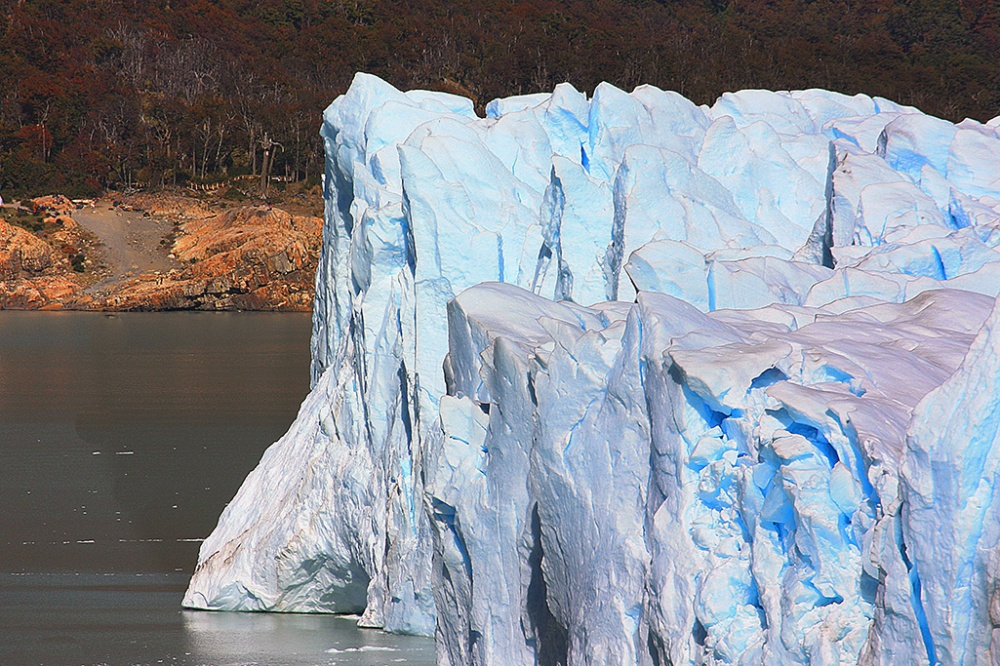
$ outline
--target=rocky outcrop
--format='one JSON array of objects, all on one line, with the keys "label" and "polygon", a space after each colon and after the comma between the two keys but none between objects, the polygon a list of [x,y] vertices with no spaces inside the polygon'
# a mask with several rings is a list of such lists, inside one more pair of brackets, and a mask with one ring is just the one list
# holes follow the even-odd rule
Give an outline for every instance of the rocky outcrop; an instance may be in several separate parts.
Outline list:
[{"label": "rocky outcrop", "polygon": [[73,201],[62,195],[57,194],[35,198],[31,200],[31,208],[34,213],[49,213],[58,215],[70,213],[77,206]]},{"label": "rocky outcrop", "polygon": [[21,228],[0,220],[0,280],[7,280],[40,275],[44,271],[52,267],[54,262],[52,246],[31,233]]},{"label": "rocky outcrop", "polygon": [[80,250],[89,243],[89,239],[69,216],[59,216],[33,222],[38,228],[37,234],[0,219],[0,309],[60,309],[71,302],[76,308],[85,305],[84,289],[89,276],[81,275],[73,266],[82,267],[83,255]]},{"label": "rocky outcrop", "polygon": [[209,217],[213,215],[210,205],[203,201],[190,197],[172,193],[161,193],[139,193],[113,200],[114,203],[125,209],[145,212],[155,216],[162,216],[177,220],[184,221]]},{"label": "rocky outcrop", "polygon": [[69,304],[78,309],[83,309],[91,299],[83,293],[81,285],[67,277],[55,275],[31,279],[25,278],[10,280],[0,280],[0,309],[47,310],[63,309]]}]

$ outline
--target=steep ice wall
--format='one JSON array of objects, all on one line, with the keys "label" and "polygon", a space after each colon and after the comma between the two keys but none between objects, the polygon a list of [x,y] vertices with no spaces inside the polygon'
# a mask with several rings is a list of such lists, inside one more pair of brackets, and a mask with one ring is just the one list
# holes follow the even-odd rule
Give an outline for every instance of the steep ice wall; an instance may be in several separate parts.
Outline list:
[{"label": "steep ice wall", "polygon": [[220,609],[363,612],[362,625],[437,637],[441,664],[670,663],[987,663],[995,624],[997,509],[993,499],[995,328],[991,312],[1000,284],[1000,142],[995,124],[947,123],[883,99],[821,92],[742,91],[700,108],[679,95],[644,86],[629,94],[603,83],[589,98],[563,83],[551,93],[493,101],[478,119],[469,100],[438,93],[401,91],[361,73],[324,114],[327,213],[314,312],[313,389],[289,433],[265,453],[204,544],[184,605]]},{"label": "steep ice wall", "polygon": [[[987,663],[998,514],[993,506],[995,418],[987,420],[974,460],[963,462],[984,500],[962,510],[953,478],[963,473],[944,450],[927,485],[918,517],[909,498],[914,440],[933,395],[961,413],[970,371],[956,371],[981,327],[964,366],[997,370],[981,356],[996,353],[994,299],[967,292],[932,290],[904,303],[871,305],[838,315],[820,309],[779,307],[707,313],[666,295],[643,292],[630,308],[571,310],[509,285],[487,284],[465,291],[452,303],[452,366],[472,383],[456,382],[440,413],[447,444],[429,461],[427,491],[436,503],[437,551],[450,585],[468,591],[463,599],[442,595],[437,606],[441,623],[465,622],[442,663],[510,663],[511,646],[558,652],[558,663],[928,664],[928,651],[944,663]],[[942,659],[946,639],[979,648],[978,658]],[[521,571],[501,568],[493,559],[519,553]],[[496,520],[520,516],[520,533],[497,529]],[[518,640],[496,641],[494,624],[515,629]],[[991,391],[978,398],[995,411]],[[921,594],[917,579],[936,582]],[[931,475],[935,466],[922,461],[917,468]]]}]

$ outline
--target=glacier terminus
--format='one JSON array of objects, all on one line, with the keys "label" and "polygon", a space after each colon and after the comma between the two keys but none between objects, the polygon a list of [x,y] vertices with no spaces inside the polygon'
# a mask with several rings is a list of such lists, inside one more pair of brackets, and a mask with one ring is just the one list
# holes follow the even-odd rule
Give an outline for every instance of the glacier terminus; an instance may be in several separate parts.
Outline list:
[{"label": "glacier terminus", "polygon": [[449,666],[768,664],[1000,664],[1000,120],[952,124],[881,98],[821,91],[727,93],[709,107],[647,85],[628,93],[603,83],[589,96],[564,83],[547,93],[493,100],[479,118],[470,100],[442,93],[398,90],[376,77],[362,74],[324,113],[326,215],[313,318],[311,391],[289,432],[265,453],[204,543],[183,605],[205,609],[359,613],[361,625],[436,638],[438,663]]}]

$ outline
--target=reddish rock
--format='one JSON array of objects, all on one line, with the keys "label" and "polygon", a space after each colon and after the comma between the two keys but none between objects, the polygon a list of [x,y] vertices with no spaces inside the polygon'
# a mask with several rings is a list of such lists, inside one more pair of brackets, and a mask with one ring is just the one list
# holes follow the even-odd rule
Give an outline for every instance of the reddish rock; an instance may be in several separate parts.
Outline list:
[{"label": "reddish rock", "polygon": [[142,210],[152,215],[168,217],[177,220],[187,220],[198,219],[211,216],[213,214],[209,206],[202,201],[185,196],[175,194],[155,193],[141,193],[126,197],[130,208],[134,210]]},{"label": "reddish rock", "polygon": [[39,274],[54,264],[53,252],[50,245],[29,232],[0,220],[0,280],[6,280]]},{"label": "reddish rock", "polygon": [[44,222],[62,230],[54,233],[74,232],[79,231],[79,225],[69,214],[61,214],[54,217],[49,217],[45,218]]},{"label": "reddish rock", "polygon": [[47,276],[32,279],[22,278],[11,280],[0,280],[0,309],[55,309],[74,304],[82,292],[82,287],[71,280],[58,276]]},{"label": "reddish rock", "polygon": [[71,212],[76,206],[71,200],[62,195],[50,195],[48,196],[38,197],[31,200],[32,208],[34,213],[47,212],[65,214]]}]

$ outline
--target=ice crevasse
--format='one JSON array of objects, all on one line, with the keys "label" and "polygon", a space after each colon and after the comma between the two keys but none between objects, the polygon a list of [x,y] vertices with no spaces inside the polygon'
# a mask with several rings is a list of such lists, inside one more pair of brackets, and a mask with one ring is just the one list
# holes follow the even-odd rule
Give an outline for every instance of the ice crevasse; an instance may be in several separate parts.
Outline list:
[{"label": "ice crevasse", "polygon": [[647,85],[626,92],[602,83],[590,97],[563,83],[550,93],[494,100],[480,118],[469,100],[441,93],[399,90],[363,73],[324,113],[326,217],[313,320],[312,389],[290,431],[267,451],[205,541],[184,604],[195,608],[362,613],[361,625],[436,637],[439,664],[615,664],[1000,664],[1000,308],[1000,121],[949,123],[883,99],[819,91],[726,93],[709,108]]}]

